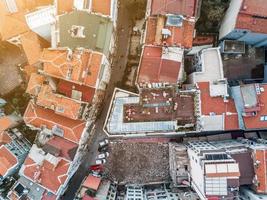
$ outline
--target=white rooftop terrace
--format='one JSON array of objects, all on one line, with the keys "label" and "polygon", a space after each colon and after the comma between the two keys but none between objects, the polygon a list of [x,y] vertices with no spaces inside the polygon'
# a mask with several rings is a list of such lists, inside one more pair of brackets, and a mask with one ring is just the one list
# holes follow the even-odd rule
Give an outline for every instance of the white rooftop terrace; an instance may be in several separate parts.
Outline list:
[{"label": "white rooftop terrace", "polygon": [[212,97],[219,96],[228,96],[227,86],[225,77],[224,76],[223,65],[221,56],[220,51],[220,47],[215,47],[217,48],[211,48],[203,49],[199,54],[199,61],[197,64],[200,69],[200,71],[194,72],[193,73],[189,75],[189,81],[194,84],[198,82],[210,82],[210,94]]}]

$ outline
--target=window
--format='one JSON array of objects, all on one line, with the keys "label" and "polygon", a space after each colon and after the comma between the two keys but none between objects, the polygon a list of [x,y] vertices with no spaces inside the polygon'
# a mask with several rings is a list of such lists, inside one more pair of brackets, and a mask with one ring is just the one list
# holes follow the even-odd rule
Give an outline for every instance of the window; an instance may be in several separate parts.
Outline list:
[{"label": "window", "polygon": [[264,115],[260,117],[260,121],[267,121],[267,115]]}]

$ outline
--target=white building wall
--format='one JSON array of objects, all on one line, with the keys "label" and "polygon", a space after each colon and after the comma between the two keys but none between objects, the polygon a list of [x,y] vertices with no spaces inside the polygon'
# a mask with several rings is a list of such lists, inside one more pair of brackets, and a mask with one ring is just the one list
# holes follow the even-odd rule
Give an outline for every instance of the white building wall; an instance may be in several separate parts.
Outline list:
[{"label": "white building wall", "polygon": [[46,40],[50,42],[51,38],[51,27],[56,21],[56,7],[54,6],[50,6],[43,8],[25,15],[26,21],[30,29]]},{"label": "white building wall", "polygon": [[206,200],[205,196],[204,179],[204,172],[201,166],[200,160],[198,156],[192,149],[188,148],[188,154],[190,162],[190,174],[192,182],[191,182],[194,189],[197,193],[201,199],[202,200]]},{"label": "white building wall", "polygon": [[231,0],[229,7],[225,15],[220,28],[219,33],[219,39],[221,39],[226,36],[233,30],[234,30],[236,23],[237,17],[242,4],[243,0]]}]

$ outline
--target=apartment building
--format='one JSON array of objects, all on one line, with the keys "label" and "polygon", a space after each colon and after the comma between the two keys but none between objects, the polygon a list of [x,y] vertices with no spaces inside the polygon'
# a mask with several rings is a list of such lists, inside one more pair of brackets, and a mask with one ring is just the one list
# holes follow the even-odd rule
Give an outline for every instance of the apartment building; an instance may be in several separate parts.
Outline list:
[{"label": "apartment building", "polygon": [[267,7],[265,2],[260,0],[232,0],[222,22],[220,29],[219,38],[220,40],[229,39],[243,41],[247,44],[252,45],[257,47],[266,46],[267,44],[267,31],[266,27],[267,23],[266,16],[266,11]]}]

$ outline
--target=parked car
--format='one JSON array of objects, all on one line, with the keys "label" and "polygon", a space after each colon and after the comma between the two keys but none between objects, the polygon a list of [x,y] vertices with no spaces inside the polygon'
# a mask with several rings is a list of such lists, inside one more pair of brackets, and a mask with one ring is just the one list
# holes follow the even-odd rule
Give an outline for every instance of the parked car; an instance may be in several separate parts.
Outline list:
[{"label": "parked car", "polygon": [[98,149],[98,152],[103,153],[103,152],[107,152],[108,150],[108,145],[104,146],[103,147]]},{"label": "parked car", "polygon": [[104,163],[106,163],[106,159],[97,159],[96,161],[96,165],[106,164]]},{"label": "parked car", "polygon": [[101,165],[91,165],[89,168],[90,171],[102,171],[103,170],[103,166]]},{"label": "parked car", "polygon": [[109,142],[108,139],[105,139],[99,142],[99,148],[102,148],[108,145]]},{"label": "parked car", "polygon": [[102,153],[97,156],[97,159],[103,159],[108,157],[109,156],[109,152],[104,152],[106,153]]}]

